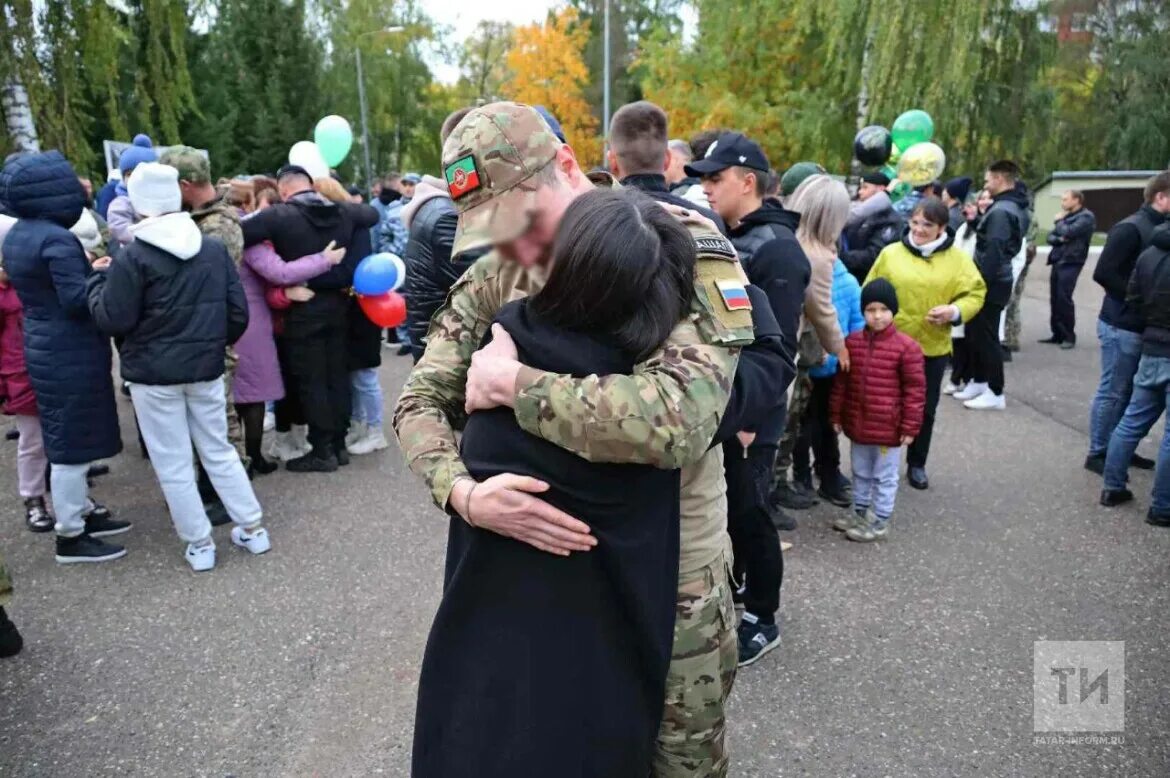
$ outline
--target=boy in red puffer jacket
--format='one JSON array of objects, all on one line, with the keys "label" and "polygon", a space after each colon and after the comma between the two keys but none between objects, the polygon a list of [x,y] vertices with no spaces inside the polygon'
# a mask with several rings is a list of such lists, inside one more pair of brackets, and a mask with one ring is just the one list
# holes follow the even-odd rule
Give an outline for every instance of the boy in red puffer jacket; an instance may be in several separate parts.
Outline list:
[{"label": "boy in red puffer jacket", "polygon": [[844,432],[851,442],[854,514],[837,520],[834,527],[845,532],[850,540],[868,542],[885,538],[894,507],[899,479],[901,447],[910,443],[918,435],[923,421],[926,392],[923,351],[916,341],[896,329],[893,320],[898,310],[897,290],[886,280],[878,277],[862,289],[861,304],[866,323],[866,328],[847,337],[846,344],[850,355],[851,371],[837,374],[831,396],[831,419],[835,430]]}]

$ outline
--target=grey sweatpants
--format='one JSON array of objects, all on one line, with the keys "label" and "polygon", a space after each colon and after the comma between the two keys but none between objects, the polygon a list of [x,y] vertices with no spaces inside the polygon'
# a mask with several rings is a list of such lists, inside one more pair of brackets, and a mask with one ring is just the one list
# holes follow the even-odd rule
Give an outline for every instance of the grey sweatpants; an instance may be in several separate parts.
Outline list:
[{"label": "grey sweatpants", "polygon": [[854,509],[860,512],[871,507],[876,520],[883,523],[889,520],[893,513],[899,481],[899,474],[902,448],[851,443]]}]

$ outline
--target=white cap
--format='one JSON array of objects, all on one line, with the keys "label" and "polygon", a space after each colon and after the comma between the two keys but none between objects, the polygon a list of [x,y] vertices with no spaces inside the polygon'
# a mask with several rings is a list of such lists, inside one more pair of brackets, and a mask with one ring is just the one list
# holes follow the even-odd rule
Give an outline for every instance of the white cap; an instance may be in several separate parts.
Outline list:
[{"label": "white cap", "polygon": [[182,206],[181,194],[178,182],[178,172],[174,167],[152,162],[144,162],[136,167],[127,183],[129,198],[137,214],[143,217],[152,217],[174,212],[180,211]]}]

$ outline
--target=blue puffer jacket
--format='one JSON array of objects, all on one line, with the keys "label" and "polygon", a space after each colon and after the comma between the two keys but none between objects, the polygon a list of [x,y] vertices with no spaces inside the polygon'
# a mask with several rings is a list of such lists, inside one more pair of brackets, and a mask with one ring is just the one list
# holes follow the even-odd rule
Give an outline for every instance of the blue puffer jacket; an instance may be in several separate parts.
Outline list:
[{"label": "blue puffer jacket", "polygon": [[[837,259],[834,264],[834,273],[832,287],[832,301],[837,313],[842,333],[846,336],[864,328],[865,322],[860,306],[861,294],[860,284],[841,260]],[[813,378],[826,378],[834,376],[838,369],[838,360],[835,354],[829,354],[824,364],[811,368],[808,375]]]},{"label": "blue puffer jacket", "polygon": [[91,272],[82,246],[68,229],[78,220],[86,201],[75,171],[58,151],[52,151],[14,159],[0,171],[0,197],[18,219],[3,243],[4,265],[24,308],[24,341],[28,373],[37,396],[47,458],[53,464],[83,464],[115,455],[122,448],[111,371],[110,339],[100,333],[90,316],[86,294],[86,275]]}]

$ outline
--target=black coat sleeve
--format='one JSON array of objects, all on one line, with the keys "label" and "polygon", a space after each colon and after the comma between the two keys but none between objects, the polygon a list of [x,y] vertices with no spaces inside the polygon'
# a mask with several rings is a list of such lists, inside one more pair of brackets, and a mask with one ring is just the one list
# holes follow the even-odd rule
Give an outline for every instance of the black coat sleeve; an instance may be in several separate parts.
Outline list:
[{"label": "black coat sleeve", "polygon": [[111,263],[107,270],[92,273],[87,282],[88,307],[94,322],[103,333],[113,336],[125,336],[137,327],[142,316],[144,287],[141,274],[131,254],[126,252]]},{"label": "black coat sleeve", "polygon": [[240,224],[245,248],[249,247],[270,239],[271,228],[269,219],[270,211],[266,210],[256,213],[248,218],[242,220]]},{"label": "black coat sleeve", "polygon": [[242,336],[247,328],[249,321],[249,311],[246,296],[234,262],[226,251],[223,252],[226,264],[227,300],[227,341],[229,345],[237,342]]},{"label": "black coat sleeve", "polygon": [[1121,222],[1110,231],[1093,274],[1094,281],[1103,287],[1108,294],[1116,299],[1125,300],[1136,256],[1141,246],[1141,236],[1136,226]]},{"label": "black coat sleeve", "polygon": [[753,306],[753,323],[755,330],[755,341],[741,351],[729,402],[712,445],[721,444],[733,438],[738,431],[754,429],[786,402],[786,390],[796,374],[794,352],[786,347],[780,326],[772,312],[767,298],[760,289],[748,285],[747,290]]},{"label": "black coat sleeve", "polygon": [[1012,229],[1011,218],[1003,208],[992,208],[985,216],[984,230],[985,242],[983,251],[977,258],[978,267],[989,285],[1004,275],[1004,266],[1010,266],[1016,252],[1010,252],[1009,245],[1012,241]]}]

